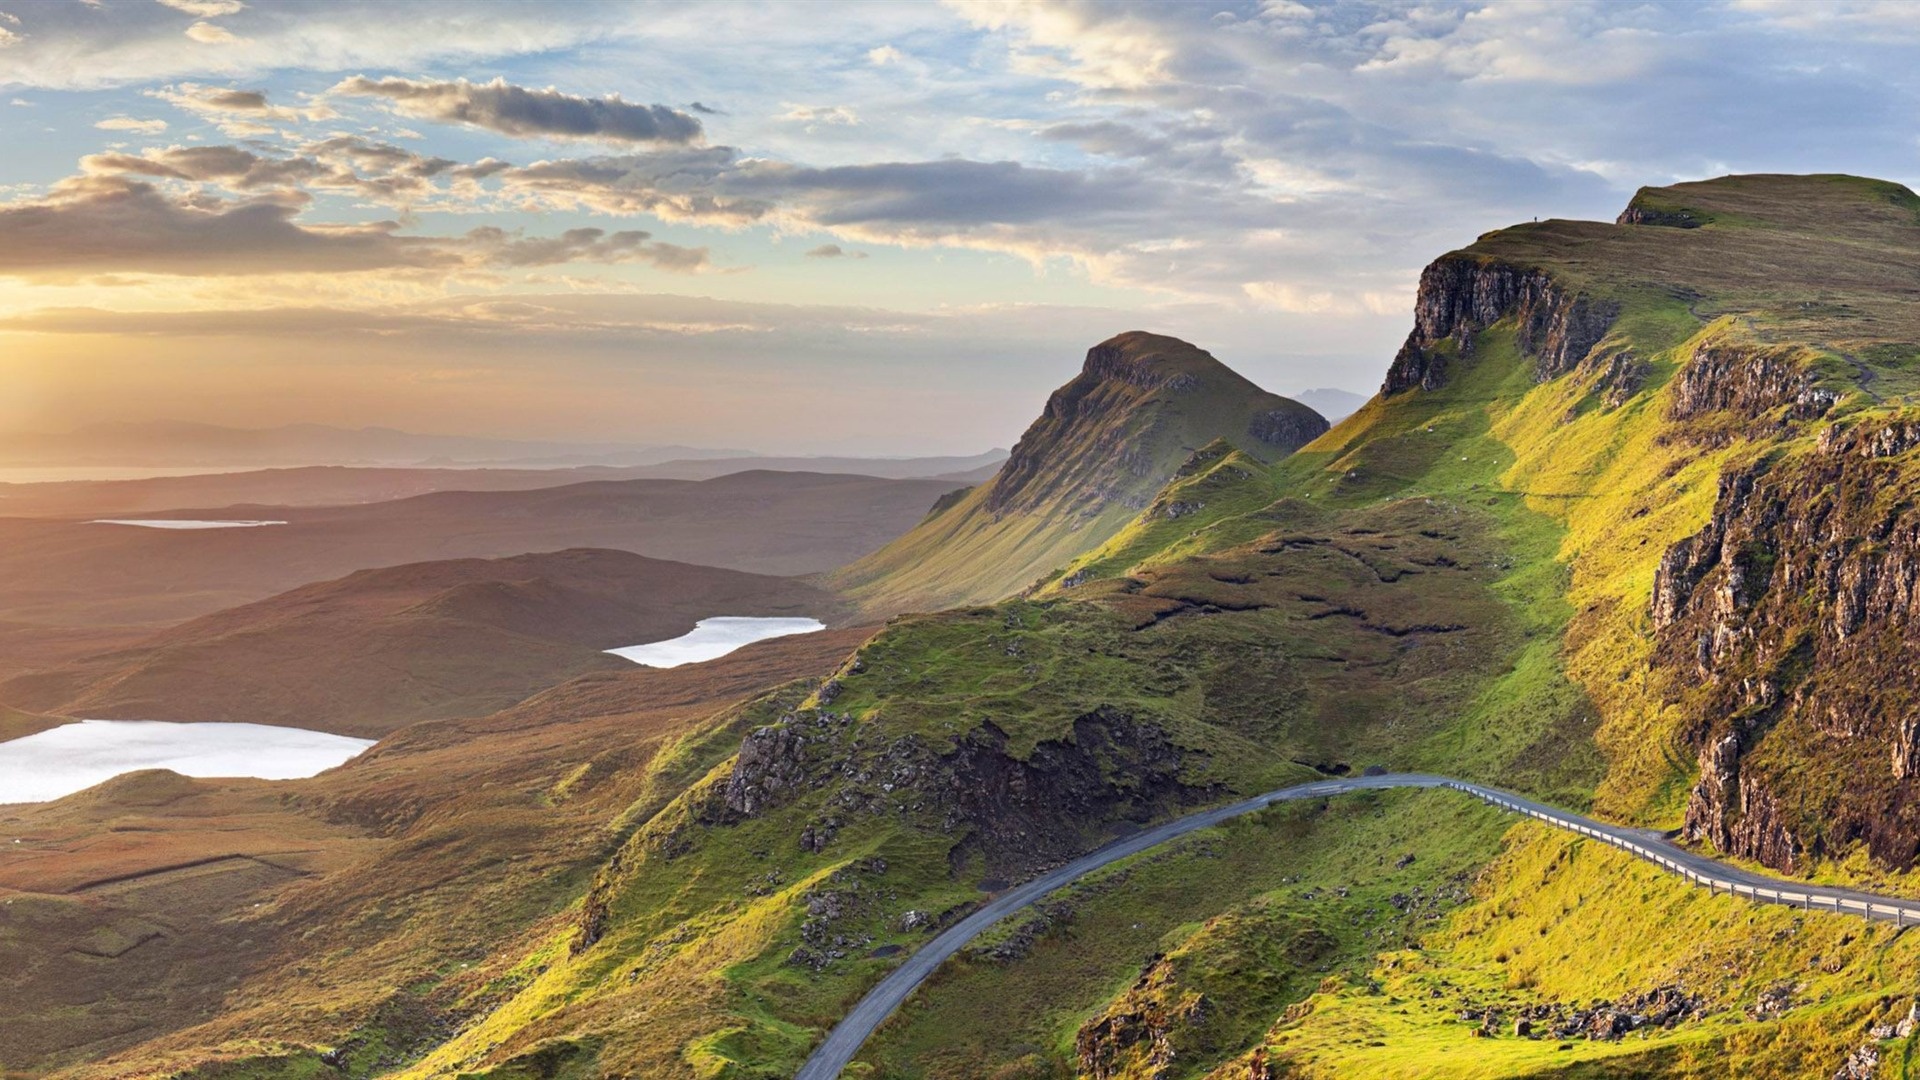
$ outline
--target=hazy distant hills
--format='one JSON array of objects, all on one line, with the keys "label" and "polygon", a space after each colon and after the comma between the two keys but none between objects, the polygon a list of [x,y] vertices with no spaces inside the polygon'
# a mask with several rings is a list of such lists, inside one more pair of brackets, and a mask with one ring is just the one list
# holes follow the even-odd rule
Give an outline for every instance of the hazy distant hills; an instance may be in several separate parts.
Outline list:
[{"label": "hazy distant hills", "polygon": [[0,485],[0,516],[71,517],[124,517],[185,508],[250,504],[321,506],[381,502],[441,491],[510,491],[562,486],[581,482],[644,479],[704,480],[754,470],[832,473],[899,479],[931,478],[971,484],[991,475],[1008,454],[997,448],[978,455],[908,458],[738,456],[677,459],[644,466],[582,466],[563,468],[411,468],[312,466],[121,480],[76,480]]},{"label": "hazy distant hills", "polygon": [[173,517],[283,520],[289,524],[258,528],[175,531],[64,520],[0,519],[0,621],[58,627],[172,622],[257,600],[291,588],[372,567],[451,558],[491,558],[573,547],[597,547],[756,573],[788,575],[825,571],[865,555],[914,526],[956,483],[929,479],[891,479],[835,474],[750,471],[703,481],[665,480],[600,481],[520,491],[446,491],[366,505],[311,507],[246,505],[171,511]]},{"label": "hazy distant hills", "polygon": [[1359,409],[1368,400],[1365,395],[1334,388],[1320,388],[1303,391],[1292,395],[1293,399],[1310,407],[1327,419],[1330,424],[1336,424]]},{"label": "hazy distant hills", "polygon": [[419,720],[488,714],[571,677],[633,666],[602,650],[678,636],[711,614],[832,618],[842,606],[832,595],[796,580],[657,560],[617,550],[575,549],[500,559],[459,559],[362,571],[187,622],[130,648],[0,684],[0,700],[31,709],[88,717],[270,723],[373,738]]},{"label": "hazy distant hills", "polygon": [[1281,458],[1327,430],[1327,420],[1303,404],[1262,390],[1204,351],[1179,339],[1129,331],[1089,349],[1082,372],[1055,392],[994,477],[948,504],[908,534],[829,579],[873,611],[922,610],[992,600],[1008,595],[1108,539],[1149,505],[1155,495],[1196,452],[1220,439],[1264,462]]},{"label": "hazy distant hills", "polygon": [[547,441],[421,434],[380,427],[350,429],[311,423],[252,429],[177,421],[92,424],[69,432],[0,435],[0,466],[44,465],[255,466],[327,464],[475,464],[563,465],[568,464],[642,465],[707,456],[749,456],[750,451],[620,443]]}]

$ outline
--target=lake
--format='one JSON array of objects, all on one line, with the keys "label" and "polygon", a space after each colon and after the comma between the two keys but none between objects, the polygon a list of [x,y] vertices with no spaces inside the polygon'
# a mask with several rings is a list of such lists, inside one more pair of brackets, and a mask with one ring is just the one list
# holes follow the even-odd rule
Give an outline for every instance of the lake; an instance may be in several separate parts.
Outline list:
[{"label": "lake", "polygon": [[96,519],[87,523],[131,526],[148,528],[181,530],[243,528],[286,525],[287,521],[271,520],[206,520],[184,519]]},{"label": "lake", "polygon": [[647,666],[665,668],[715,659],[754,642],[771,638],[824,630],[826,625],[817,619],[788,617],[744,617],[720,616],[700,620],[693,631],[679,637],[663,641],[608,650],[612,654]]},{"label": "lake", "polygon": [[287,779],[306,777],[344,763],[374,744],[370,741],[302,729],[242,723],[179,723],[148,721],[84,720],[0,743],[0,803],[35,802],[60,798],[128,772],[159,767],[193,777],[241,777]]}]

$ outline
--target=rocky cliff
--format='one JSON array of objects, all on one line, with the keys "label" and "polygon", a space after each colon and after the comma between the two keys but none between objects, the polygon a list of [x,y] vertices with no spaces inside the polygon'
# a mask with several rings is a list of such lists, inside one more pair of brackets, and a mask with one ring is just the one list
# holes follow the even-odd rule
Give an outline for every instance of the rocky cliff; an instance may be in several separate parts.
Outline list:
[{"label": "rocky cliff", "polygon": [[1688,800],[1687,834],[1782,870],[1797,870],[1858,840],[1884,865],[1908,868],[1920,852],[1920,717],[1913,689],[1902,675],[1920,663],[1920,510],[1908,496],[1920,474],[1920,425],[1910,419],[1880,417],[1826,429],[1809,450],[1739,468],[1723,477],[1709,524],[1663,554],[1656,577],[1651,610],[1664,664],[1696,688],[1680,696],[1692,718],[1686,735],[1699,754],[1700,778]]},{"label": "rocky cliff", "polygon": [[1449,357],[1471,356],[1474,334],[1510,316],[1517,320],[1517,340],[1523,354],[1534,359],[1537,379],[1544,381],[1574,369],[1606,334],[1621,309],[1617,301],[1593,298],[1569,289],[1546,271],[1457,253],[1435,260],[1422,273],[1415,307],[1415,326],[1391,364],[1381,392],[1391,394],[1417,387],[1437,389],[1446,382]]}]

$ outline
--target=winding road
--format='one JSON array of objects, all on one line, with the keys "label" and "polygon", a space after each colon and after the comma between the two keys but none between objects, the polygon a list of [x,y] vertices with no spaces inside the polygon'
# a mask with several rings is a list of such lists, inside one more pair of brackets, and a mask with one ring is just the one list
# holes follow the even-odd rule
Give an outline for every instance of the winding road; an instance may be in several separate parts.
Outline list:
[{"label": "winding road", "polygon": [[1112,843],[990,899],[983,907],[935,937],[889,974],[854,1006],[795,1075],[795,1080],[836,1080],[874,1030],[946,960],[991,926],[1088,873],[1181,836],[1278,803],[1367,790],[1398,788],[1449,788],[1627,851],[1712,891],[1749,900],[1906,923],[1920,923],[1920,900],[1880,896],[1841,888],[1807,885],[1755,874],[1679,848],[1657,831],[1604,824],[1497,789],[1436,775],[1406,773],[1331,779],[1285,788],[1166,822]]}]

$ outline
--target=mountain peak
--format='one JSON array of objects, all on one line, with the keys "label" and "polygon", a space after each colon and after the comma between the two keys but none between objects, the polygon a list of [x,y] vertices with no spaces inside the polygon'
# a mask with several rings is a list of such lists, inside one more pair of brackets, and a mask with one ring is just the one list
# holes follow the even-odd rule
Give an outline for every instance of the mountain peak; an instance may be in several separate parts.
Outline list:
[{"label": "mountain peak", "polygon": [[1328,430],[1327,421],[1309,407],[1259,388],[1202,349],[1174,337],[1130,330],[1089,348],[1081,372],[1053,393],[993,479],[933,514],[910,534],[836,574],[836,582],[877,607],[944,606],[1006,596],[1110,537],[1148,505],[1193,453],[1221,439],[1259,461],[1274,462]]},{"label": "mountain peak", "polygon": [[1258,389],[1202,349],[1174,337],[1136,330],[1121,333],[1088,349],[1081,377],[1123,383],[1138,387],[1178,392],[1193,389],[1205,378],[1232,380],[1254,390]]},{"label": "mountain peak", "polygon": [[1077,513],[1097,512],[1116,502],[1142,507],[1186,455],[1216,438],[1224,436],[1261,460],[1276,460],[1326,431],[1328,423],[1310,408],[1259,388],[1205,351],[1178,338],[1141,331],[1127,331],[1089,348],[1081,373],[1051,395],[1041,417],[1030,426],[984,494],[985,507],[994,514],[1035,509],[1070,492]]}]

